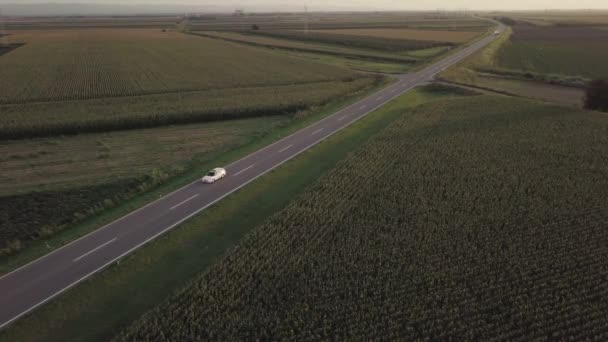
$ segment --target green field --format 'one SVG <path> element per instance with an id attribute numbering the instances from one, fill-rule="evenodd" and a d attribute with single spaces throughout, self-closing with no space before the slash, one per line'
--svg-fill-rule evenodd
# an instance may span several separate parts
<path id="1" fill-rule="evenodd" d="M 297 111 L 324 104 L 334 99 L 372 86 L 377 80 L 372 77 L 360 77 L 351 81 L 347 80 L 277 86 L 261 86 L 250 88 L 239 88 L 125 97 L 56 102 L 42 102 L 0 106 L 3 114 L 0 118 L 0 140 L 94 132 L 101 132 L 179 124 L 214 121 L 252 117 L 293 114 Z M 311 62 L 275 54 L 297 62 L 309 63 Z"/>
<path id="2" fill-rule="evenodd" d="M 457 16 L 449 16 L 445 17 L 427 13 L 352 13 L 347 16 L 337 13 L 331 15 L 316 13 L 307 18 L 297 14 L 289 15 L 261 15 L 229 18 L 219 16 L 211 18 L 192 18 L 186 26 L 189 33 L 248 45 L 289 51 L 294 55 L 336 66 L 345 66 L 358 71 L 385 73 L 405 73 L 458 46 L 474 40 L 487 32 L 491 25 L 489 21 Z"/>
<path id="3" fill-rule="evenodd" d="M 444 43 L 464 43 L 475 38 L 486 30 L 477 32 L 468 30 L 456 31 L 458 30 L 440 30 L 422 29 L 400 28 L 392 28 L 376 29 L 365 28 L 361 29 L 336 29 L 314 30 L 308 32 L 324 34 L 335 34 L 353 37 L 370 37 L 382 39 L 392 39 L 408 41 L 428 41 Z"/>
<path id="4" fill-rule="evenodd" d="M 103 183 L 118 178 L 130 177 L 149 173 L 152 169 L 170 166 L 178 169 L 185 166 L 179 164 L 197 157 L 221 150 L 229 150 L 288 122 L 288 117 L 268 117 L 212 123 L 183 125 L 158 128 L 72 136 L 68 137 L 33 139 L 22 141 L 10 141 L 0 144 L 0 196 L 70 187 L 76 184 L 90 184 Z"/>
<path id="5" fill-rule="evenodd" d="M 0 144 L 0 151 L 4 151 L 1 161 L 0 193 L 1 215 L 7 219 L 0 223 L 0 255 L 17 253 L 33 240 L 49 237 L 112 208 L 137 195 L 151 190 L 194 167 L 264 136 L 281 126 L 298 124 L 316 110 L 306 108 L 313 106 L 323 108 L 324 104 L 336 103 L 340 99 L 352 99 L 380 84 L 366 77 L 349 83 L 339 82 L 314 89 L 318 84 L 294 85 L 291 98 L 278 88 L 269 88 L 265 97 L 257 87 L 251 91 L 241 90 L 233 95 L 249 99 L 248 108 L 259 108 L 259 115 L 284 114 L 279 116 L 230 122 L 185 125 L 147 129 L 132 129 L 141 126 L 136 122 L 127 126 L 132 130 L 71 136 L 6 141 Z M 113 116 L 96 116 L 91 113 L 79 112 L 76 104 L 75 112 L 65 111 L 65 125 L 85 132 L 87 126 L 78 125 L 103 122 Z M 142 108 L 152 108 L 151 113 L 131 111 L 117 121 L 123 125 L 128 120 L 141 119 L 147 126 L 154 118 L 154 102 L 146 102 Z M 55 122 L 46 122 L 38 119 L 45 116 L 43 111 L 38 111 L 39 116 L 30 116 L 30 120 L 48 128 L 50 124 L 62 124 L 57 117 Z M 217 118 L 222 120 L 241 116 L 237 105 L 233 111 Z M 217 102 L 226 103 L 226 99 L 216 95 L 208 98 L 206 106 Z M 202 101 L 194 93 L 182 98 L 184 103 Z M 102 106 L 107 100 L 88 100 L 99 101 L 99 114 L 115 109 Z M 285 102 L 280 114 L 263 106 L 274 108 Z M 288 102 L 295 98 L 302 103 L 296 107 Z M 176 122 L 164 119 L 152 126 Z"/>
<path id="6" fill-rule="evenodd" d="M 141 315 L 183 287 L 184 284 L 209 267 L 247 233 L 274 213 L 287 205 L 290 201 L 374 134 L 390 124 L 403 114 L 403 109 L 441 98 L 452 98 L 458 96 L 448 90 L 425 88 L 411 93 L 358 122 L 309 151 L 249 185 L 246 190 L 237 192 L 170 233 L 122 260 L 119 267 L 112 267 L 72 290 L 69 296 L 64 296 L 46 305 L 7 330 L 0 332 L 0 341 L 106 341 Z M 325 108 L 323 113 L 317 113 L 313 120 L 335 111 L 335 106 Z M 232 154 L 226 162 L 240 157 Z"/>
<path id="7" fill-rule="evenodd" d="M 311 53 L 320 53 L 335 56 L 349 57 L 354 59 L 371 60 L 389 62 L 398 62 L 406 64 L 416 63 L 418 59 L 409 57 L 406 55 L 401 55 L 370 49 L 361 49 L 316 42 L 306 42 L 278 37 L 247 33 L 206 31 L 195 33 L 195 34 L 213 37 L 231 41 L 264 47 L 274 48 Z"/>
<path id="8" fill-rule="evenodd" d="M 608 47 L 606 42 L 591 42 L 581 37 L 581 41 L 573 42 L 555 42 L 533 41 L 520 42 L 514 41 L 503 48 L 500 52 L 497 60 L 500 67 L 528 72 L 547 74 L 553 74 L 565 76 L 580 76 L 589 79 L 608 77 Z M 605 31 L 607 39 L 608 31 Z"/>
<path id="9" fill-rule="evenodd" d="M 608 26 L 608 11 L 604 10 L 562 10 L 558 11 L 546 10 L 544 11 L 532 11 L 510 12 L 495 12 L 489 13 L 487 15 L 507 17 L 541 26 L 552 26 L 556 25 L 565 26 L 594 26 L 601 27 L 605 25 Z"/>
<path id="10" fill-rule="evenodd" d="M 608 15 L 603 18 L 607 20 L 603 24 L 599 22 L 595 23 L 548 21 L 544 24 L 540 24 L 528 21 L 524 18 L 516 16 L 512 26 L 513 32 L 508 43 L 503 45 L 496 57 L 496 67 L 529 74 L 554 75 L 564 78 L 569 77 L 579 77 L 585 79 L 608 77 L 608 67 L 604 61 L 608 59 L 608 31 L 600 29 L 608 26 Z M 583 21 L 589 19 L 581 14 L 579 18 Z"/>
<path id="11" fill-rule="evenodd" d="M 193 16 L 189 19 L 189 26 L 192 31 L 241 31 L 250 29 L 253 24 L 264 30 L 301 30 L 307 26 L 311 29 L 338 29 L 361 28 L 418 28 L 439 29 L 447 27 L 453 29 L 474 31 L 486 29 L 491 25 L 486 21 L 454 13 L 420 12 L 363 12 L 307 13 L 275 13 L 238 16 L 228 15 L 205 15 L 201 17 Z"/>
<path id="12" fill-rule="evenodd" d="M 359 74 L 345 68 L 293 57 L 273 51 L 159 29 L 117 29 L 82 28 L 72 29 L 11 31 L 10 42 L 23 42 L 22 46 L 0 57 L 0 136 L 0 205 L 0 255 L 14 255 L 36 240 L 47 240 L 59 232 L 68 230 L 159 186 L 217 157 L 255 141 L 281 127 L 297 125 L 303 117 L 327 105 L 354 98 L 382 83 L 382 78 Z M 259 120 L 225 121 L 265 116 Z"/>
<path id="13" fill-rule="evenodd" d="M 371 81 L 345 68 L 294 58 L 268 50 L 174 32 L 148 29 L 61 29 L 44 31 L 40 30 L 13 31 L 10 39 L 26 45 L 0 57 L 0 140 L 105 131 L 239 118 L 290 113 L 327 102 L 332 99 L 365 87 Z"/>
<path id="14" fill-rule="evenodd" d="M 0 255 L 17 252 L 30 241 L 48 237 L 104 210 L 114 207 L 123 201 L 157 186 L 170 178 L 219 155 L 242 146 L 288 122 L 288 118 L 272 117 L 205 124 L 198 124 L 110 133 L 79 135 L 73 137 L 34 139 L 23 141 L 11 141 L 0 144 L 0 216 L 5 218 L 0 224 Z"/>
<path id="15" fill-rule="evenodd" d="M 584 89 L 554 85 L 534 81 L 506 78 L 481 76 L 476 78 L 475 82 L 475 86 L 517 96 L 544 101 L 567 106 L 581 107 L 584 102 L 585 94 Z"/>
<path id="16" fill-rule="evenodd" d="M 565 105 L 582 107 L 585 85 L 589 79 L 608 75 L 608 70 L 603 60 L 608 58 L 608 50 L 602 40 L 608 39 L 607 35 L 597 27 L 545 25 L 541 26 L 518 22 L 487 48 L 455 67 L 451 68 L 442 74 L 442 78 L 449 81 L 497 91 L 503 93 Z"/>
<path id="17" fill-rule="evenodd" d="M 394 74 L 405 73 L 449 51 L 455 46 L 479 37 L 483 32 L 475 30 L 422 29 L 393 28 L 383 29 L 371 29 L 358 28 L 350 29 L 312 30 L 308 33 L 300 30 L 245 31 L 236 32 L 226 31 L 196 31 L 191 34 L 205 36 L 242 44 L 288 51 L 290 55 L 341 67 L 345 66 L 353 70 L 371 72 Z"/>
<path id="18" fill-rule="evenodd" d="M 499 96 L 482 96 L 426 104 L 404 115 L 357 150 L 283 210 L 258 227 L 198 279 L 128 329 L 119 340 L 157 341 L 180 340 L 365 340 L 381 337 L 392 340 L 605 340 L 608 336 L 608 304 L 605 300 L 608 272 L 608 209 L 603 204 L 608 193 L 608 115 Z"/>
<path id="19" fill-rule="evenodd" d="M 307 31 L 295 30 L 281 30 L 255 31 L 255 35 L 259 35 L 292 40 L 310 42 L 316 42 L 352 48 L 375 50 L 389 52 L 401 52 L 432 48 L 442 46 L 454 46 L 456 43 L 448 41 L 450 37 L 455 35 L 455 32 L 449 31 L 407 30 L 407 32 L 416 32 L 415 35 L 411 33 L 405 38 L 396 38 L 393 33 L 393 30 L 385 29 L 346 29 L 342 30 L 311 30 Z M 467 32 L 463 32 L 463 36 L 471 37 L 470 40 L 478 34 Z M 360 33 L 349 34 L 346 32 L 358 32 Z M 375 32 L 375 35 L 370 35 L 370 32 Z M 420 37 L 419 40 L 410 37 Z M 396 31 L 406 32 L 403 29 Z M 368 32 L 366 35 L 361 32 Z M 429 40 L 431 36 L 433 40 Z M 445 41 L 440 40 L 445 38 Z"/>
<path id="20" fill-rule="evenodd" d="M 274 86 L 352 78 L 353 74 L 347 70 L 293 60 L 267 51 L 179 33 L 142 29 L 92 29 L 82 30 L 16 31 L 11 36 L 12 42 L 23 41 L 26 45 L 0 58 L 0 103 L 17 103 L 37 101 L 50 101 L 153 94 L 183 91 L 215 90 L 264 86 Z"/>

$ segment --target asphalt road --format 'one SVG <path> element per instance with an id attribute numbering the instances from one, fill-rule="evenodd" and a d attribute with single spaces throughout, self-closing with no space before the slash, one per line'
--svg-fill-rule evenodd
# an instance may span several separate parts
<path id="1" fill-rule="evenodd" d="M 16 320 L 59 295 L 157 237 L 176 227 L 185 221 L 244 186 L 303 152 L 416 86 L 429 82 L 437 74 L 490 43 L 496 36 L 489 36 L 416 73 L 399 76 L 398 81 L 390 86 L 313 124 L 226 167 L 228 175 L 219 182 L 209 185 L 199 181 L 192 183 L 77 240 L 0 278 L 0 329 L 6 327 Z"/>

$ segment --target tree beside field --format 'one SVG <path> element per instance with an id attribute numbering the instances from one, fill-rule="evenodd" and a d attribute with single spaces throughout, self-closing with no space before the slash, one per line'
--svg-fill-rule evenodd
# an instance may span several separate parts
<path id="1" fill-rule="evenodd" d="M 603 111 L 608 113 L 608 79 L 598 79 L 600 80 L 595 80 L 589 83 L 586 90 L 585 105 L 586 109 Z"/>

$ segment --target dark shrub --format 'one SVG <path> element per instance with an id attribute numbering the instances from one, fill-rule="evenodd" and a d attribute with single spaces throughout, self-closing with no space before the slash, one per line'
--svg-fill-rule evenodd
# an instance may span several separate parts
<path id="1" fill-rule="evenodd" d="M 599 80 L 595 80 L 589 83 L 587 87 L 585 101 L 585 107 L 586 109 L 603 111 L 608 112 L 608 79 L 601 79 Z"/>

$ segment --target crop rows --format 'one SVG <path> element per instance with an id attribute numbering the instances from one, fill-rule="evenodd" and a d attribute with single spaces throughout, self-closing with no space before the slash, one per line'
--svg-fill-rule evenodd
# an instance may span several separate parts
<path id="1" fill-rule="evenodd" d="M 476 37 L 480 32 L 471 31 L 427 30 L 402 28 L 368 29 L 362 28 L 360 29 L 342 29 L 320 30 L 313 30 L 310 32 L 336 34 L 350 36 L 359 36 L 381 38 L 409 40 L 462 43 L 466 42 Z"/>
<path id="2" fill-rule="evenodd" d="M 499 66 L 510 69 L 519 70 L 524 72 L 550 74 L 569 76 L 580 76 L 590 79 L 608 77 L 608 68 L 605 62 L 608 58 L 608 30 L 603 30 L 599 28 L 585 27 L 538 26 L 518 22 L 513 28 L 513 33 L 510 44 L 505 44 L 499 52 L 497 60 Z"/>
<path id="3" fill-rule="evenodd" d="M 273 37 L 305 41 L 319 42 L 356 48 L 364 48 L 395 52 L 425 49 L 442 46 L 453 46 L 457 44 L 449 42 L 422 40 L 385 38 L 377 37 L 338 34 L 340 33 L 331 33 L 331 30 L 326 30 L 322 32 L 316 31 L 307 32 L 291 30 L 269 30 L 267 31 L 258 31 L 257 34 Z"/>
<path id="4" fill-rule="evenodd" d="M 339 81 L 279 86 L 165 94 L 160 95 L 79 101 L 56 103 L 43 103 L 8 105 L 0 106 L 3 114 L 0 118 L 0 139 L 15 139 L 92 132 L 98 132 L 160 126 L 171 124 L 193 123 L 262 116 L 290 114 L 314 106 L 323 104 L 343 96 L 352 94 L 375 84 L 376 78 L 366 77 L 351 81 Z"/>
<path id="5" fill-rule="evenodd" d="M 331 45 L 277 38 L 257 34 L 253 34 L 249 32 L 245 33 L 227 32 L 223 31 L 219 32 L 207 31 L 203 33 L 199 32 L 194 34 L 208 37 L 217 38 L 228 41 L 268 48 L 276 48 L 294 51 L 313 53 L 320 53 L 354 59 L 368 60 L 399 63 L 406 64 L 416 63 L 418 59 L 388 52 L 377 51 L 356 49 L 345 47 Z"/>
<path id="6" fill-rule="evenodd" d="M 264 86 L 272 86 L 351 79 L 354 74 L 346 69 L 292 58 L 270 51 L 172 32 L 141 29 L 92 29 L 85 30 L 17 31 L 11 39 L 27 44 L 0 58 L 0 104 L 10 104 L 49 101 L 57 101 L 156 94 L 183 91 L 193 91 Z"/>
<path id="7" fill-rule="evenodd" d="M 608 194 L 608 118 L 603 115 L 509 98 L 484 96 L 426 104 L 408 113 L 353 154 L 291 204 L 254 231 L 205 274 L 167 302 L 137 321 L 118 339 L 144 341 L 195 340 L 473 340 L 496 341 L 567 340 L 606 341 L 608 335 L 608 209 L 604 202 Z"/>
<path id="8" fill-rule="evenodd" d="M 123 179 L 106 183 L 59 191 L 48 191 L 22 195 L 6 196 L 0 197 L 0 257 L 20 251 L 30 241 L 44 237 L 48 237 L 63 229 L 68 225 L 81 221 L 85 218 L 104 209 L 112 207 L 118 202 L 139 192 L 138 187 L 148 182 L 147 186 L 151 186 L 150 177 L 143 177 L 136 179 Z"/>

